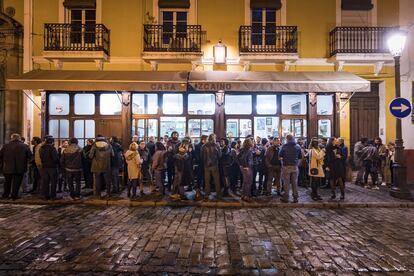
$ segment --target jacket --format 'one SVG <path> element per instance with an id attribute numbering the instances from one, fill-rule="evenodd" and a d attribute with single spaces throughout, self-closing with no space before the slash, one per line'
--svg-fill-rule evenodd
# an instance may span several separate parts
<path id="1" fill-rule="evenodd" d="M 321 177 L 321 178 L 325 177 L 323 166 L 324 164 L 325 152 L 324 150 L 312 148 L 308 152 L 309 168 L 308 172 L 309 176 L 316 177 Z M 318 169 L 318 174 L 316 175 L 312 175 L 311 172 L 312 169 Z"/>
<path id="2" fill-rule="evenodd" d="M 127 165 L 128 174 L 128 178 L 129 180 L 136 179 L 141 179 L 142 176 L 141 171 L 141 158 L 138 151 L 134 151 L 128 150 L 124 155 Z"/>
<path id="3" fill-rule="evenodd" d="M 58 153 L 54 145 L 50 144 L 45 144 L 41 146 L 39 153 L 41 161 L 42 166 L 40 167 L 45 168 L 58 168 L 59 166 L 59 158 Z"/>
<path id="4" fill-rule="evenodd" d="M 364 150 L 365 145 L 360 141 L 358 141 L 354 146 L 354 154 L 353 159 L 354 157 L 354 162 L 357 166 L 361 166 L 363 160 L 361 158 L 363 148 Z"/>
<path id="5" fill-rule="evenodd" d="M 146 147 L 148 150 L 151 157 L 155 154 L 155 143 L 150 141 L 146 144 Z"/>
<path id="6" fill-rule="evenodd" d="M 119 169 L 123 167 L 123 162 L 122 158 L 123 152 L 122 146 L 118 143 L 111 143 L 111 146 L 114 154 L 113 155 L 111 158 L 111 168 Z"/>
<path id="7" fill-rule="evenodd" d="M 338 146 L 328 145 L 325 150 L 326 155 L 325 162 L 326 167 L 329 168 L 329 174 L 332 179 L 344 178 L 345 180 L 346 176 L 346 167 L 344 164 L 344 160 L 347 160 L 346 159 L 341 150 Z"/>
<path id="8" fill-rule="evenodd" d="M 81 171 L 82 169 L 82 158 L 83 152 L 81 148 L 78 145 L 74 144 L 70 144 L 63 152 L 60 161 L 61 161 L 61 165 L 66 171 L 73 172 Z"/>
<path id="9" fill-rule="evenodd" d="M 143 161 L 142 165 L 141 166 L 148 169 L 151 161 L 150 153 L 148 149 L 147 148 L 141 149 L 141 147 L 138 151 L 140 156 Z"/>
<path id="10" fill-rule="evenodd" d="M 154 170 L 161 171 L 165 169 L 166 169 L 165 157 L 166 151 L 164 150 L 157 150 L 154 154 L 152 158 L 152 169 Z"/>
<path id="11" fill-rule="evenodd" d="M 361 159 L 364 161 L 368 161 L 377 162 L 379 159 L 378 152 L 376 147 L 372 145 L 368 145 L 362 150 Z"/>
<path id="12" fill-rule="evenodd" d="M 253 166 L 253 153 L 251 150 L 247 150 L 242 148 L 239 153 L 237 157 L 237 159 L 239 166 L 246 168 L 248 167 L 252 168 Z"/>
<path id="13" fill-rule="evenodd" d="M 27 170 L 28 161 L 29 161 L 32 155 L 29 146 L 20 141 L 11 141 L 3 146 L 0 152 L 0 160 L 4 175 L 5 174 L 24 174 Z"/>
<path id="14" fill-rule="evenodd" d="M 264 162 L 266 167 L 271 168 L 280 166 L 281 164 L 279 157 L 280 146 L 272 145 L 266 150 L 265 155 Z M 272 159 L 273 161 L 275 157 L 277 161 L 276 160 L 275 164 L 272 164 Z"/>
<path id="15" fill-rule="evenodd" d="M 298 162 L 302 157 L 302 152 L 300 146 L 295 143 L 297 142 L 292 141 L 283 145 L 279 152 L 279 157 L 282 158 L 282 165 L 285 166 L 298 166 Z"/>
<path id="16" fill-rule="evenodd" d="M 202 146 L 201 151 L 201 158 L 204 168 L 208 168 L 218 166 L 220 158 L 221 158 L 221 151 L 219 147 L 216 143 L 211 142 L 207 142 L 206 144 Z"/>
<path id="17" fill-rule="evenodd" d="M 111 167 L 111 157 L 115 155 L 114 154 L 111 145 L 106 142 L 107 141 L 97 140 L 93 145 L 90 151 L 89 156 L 89 157 L 92 161 L 91 167 L 91 171 L 92 173 L 96 173 L 109 172 Z"/>
<path id="18" fill-rule="evenodd" d="M 38 169 L 40 169 L 42 166 L 42 164 L 40 156 L 40 149 L 44 144 L 44 142 L 43 142 L 39 144 L 34 147 L 34 155 L 35 163 Z"/>

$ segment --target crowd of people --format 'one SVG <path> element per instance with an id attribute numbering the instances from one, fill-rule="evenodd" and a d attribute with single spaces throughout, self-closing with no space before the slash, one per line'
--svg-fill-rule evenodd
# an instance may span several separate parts
<path id="1" fill-rule="evenodd" d="M 87 188 L 93 189 L 94 197 L 111 196 L 121 193 L 126 187 L 128 197 L 134 199 L 145 194 L 144 187 L 148 187 L 149 193 L 160 196 L 169 195 L 172 200 L 187 200 L 186 191 L 195 191 L 195 200 L 210 200 L 213 191 L 218 199 L 232 195 L 240 196 L 241 200 L 249 202 L 258 196 L 280 196 L 281 202 L 289 202 L 290 190 L 293 202 L 298 202 L 298 185 L 311 189 L 311 198 L 316 201 L 323 200 L 319 193 L 319 188 L 331 188 L 331 199 L 336 199 L 338 186 L 340 193 L 340 200 L 345 200 L 345 183 L 348 178 L 348 150 L 343 139 L 334 137 L 327 139 L 312 138 L 307 147 L 305 139 L 296 139 L 290 134 L 286 135 L 283 142 L 277 137 L 269 137 L 265 138 L 249 136 L 243 140 L 222 138 L 217 141 L 216 134 L 203 135 L 198 143 L 193 143 L 189 137 L 179 138 L 178 132 L 174 131 L 170 136 L 161 137 L 157 142 L 153 136 L 146 142 L 134 135 L 128 149 L 123 150 L 118 137 L 105 138 L 101 134 L 94 139 L 88 139 L 82 149 L 77 138 L 73 138 L 63 141 L 58 148 L 52 136 L 46 136 L 42 139 L 34 137 L 31 142 L 31 149 L 18 134 L 13 134 L 9 143 L 5 144 L 0 151 L 0 165 L 5 178 L 3 198 L 18 199 L 21 183 L 26 181 L 31 184 L 31 193 L 36 193 L 45 200 L 54 200 L 62 198 L 58 194 L 68 190 L 71 198 L 76 200 L 81 197 L 81 183 Z M 358 170 L 357 183 L 376 190 L 380 184 L 391 183 L 391 170 L 394 150 L 392 142 L 386 148 L 378 137 L 373 141 L 363 138 L 355 145 L 353 158 Z M 373 180 L 368 184 L 368 176 Z"/>

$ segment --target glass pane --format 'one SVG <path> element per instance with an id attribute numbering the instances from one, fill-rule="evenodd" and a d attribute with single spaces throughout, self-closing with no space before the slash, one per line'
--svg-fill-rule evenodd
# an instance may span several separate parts
<path id="1" fill-rule="evenodd" d="M 69 120 L 60 120 L 60 134 L 59 138 L 69 138 Z"/>
<path id="2" fill-rule="evenodd" d="M 84 124 L 84 120 L 75 120 L 74 123 L 74 137 L 77 138 L 85 138 L 85 136 L 84 130 L 85 132 Z"/>
<path id="3" fill-rule="evenodd" d="M 93 115 L 95 112 L 95 95 L 93 94 L 75 94 L 74 99 L 74 110 L 75 114 L 80 115 Z"/>
<path id="4" fill-rule="evenodd" d="M 318 120 L 318 136 L 321 137 L 331 137 L 331 122 L 332 121 L 324 119 L 326 120 Z"/>
<path id="5" fill-rule="evenodd" d="M 113 94 L 101 94 L 100 97 L 100 114 L 105 115 L 120 115 L 122 110 L 121 98 L 121 95 Z"/>
<path id="6" fill-rule="evenodd" d="M 181 138 L 185 137 L 186 131 L 186 118 L 184 117 L 161 117 L 160 122 L 160 135 L 162 136 L 166 135 L 170 136 L 173 131 L 177 131 L 179 133 L 179 137 Z"/>
<path id="7" fill-rule="evenodd" d="M 163 21 L 172 21 L 173 19 L 173 12 L 167 11 L 169 12 L 165 11 L 163 13 Z"/>
<path id="8" fill-rule="evenodd" d="M 277 117 L 255 117 L 254 120 L 254 135 L 255 137 L 259 136 L 262 138 L 268 138 L 269 136 L 278 137 L 279 137 L 279 118 Z"/>
<path id="9" fill-rule="evenodd" d="M 182 94 L 164 94 L 163 97 L 163 113 L 166 114 L 182 114 L 183 112 L 183 98 Z"/>
<path id="10" fill-rule="evenodd" d="M 86 10 L 85 13 L 85 20 L 88 21 L 95 21 L 96 15 L 96 14 L 95 10 Z"/>
<path id="11" fill-rule="evenodd" d="M 247 119 L 228 119 L 226 122 L 226 133 L 227 137 L 232 138 L 238 137 L 243 138 L 247 136 L 252 134 L 252 129 L 251 120 Z"/>
<path id="12" fill-rule="evenodd" d="M 157 137 L 158 137 L 158 120 L 156 119 L 149 119 L 148 122 L 148 137 L 152 136 Z"/>
<path id="13" fill-rule="evenodd" d="M 86 120 L 85 123 L 85 138 L 94 138 L 95 136 L 95 121 L 93 120 Z"/>
<path id="14" fill-rule="evenodd" d="M 156 94 L 133 94 L 132 101 L 133 107 L 133 114 L 157 114 L 158 112 L 158 95 Z"/>
<path id="15" fill-rule="evenodd" d="M 252 96 L 250 95 L 225 95 L 225 114 L 251 114 L 252 112 Z"/>
<path id="16" fill-rule="evenodd" d="M 142 119 L 136 120 L 134 119 L 132 123 L 132 130 L 133 135 L 138 135 L 138 137 L 143 138 L 147 141 L 150 136 L 158 137 L 158 120 L 156 119 Z"/>
<path id="17" fill-rule="evenodd" d="M 331 95 L 317 95 L 317 114 L 320 115 L 332 115 L 333 113 L 333 96 Z"/>
<path id="18" fill-rule="evenodd" d="M 257 95 L 257 99 L 256 108 L 258 114 L 276 114 L 277 110 L 277 108 L 276 95 Z"/>
<path id="19" fill-rule="evenodd" d="M 215 98 L 214 94 L 189 94 L 188 97 L 188 114 L 205 115 L 210 115 L 215 113 Z"/>
<path id="20" fill-rule="evenodd" d="M 71 20 L 74 21 L 74 20 L 79 21 L 82 19 L 82 10 L 78 9 L 71 9 Z"/>
<path id="21" fill-rule="evenodd" d="M 302 94 L 298 95 L 282 95 L 282 113 L 285 114 L 294 114 L 303 115 L 307 113 L 307 106 L 306 95 Z"/>
<path id="22" fill-rule="evenodd" d="M 59 135 L 59 120 L 49 120 L 49 128 L 48 135 L 50 135 L 54 137 L 58 137 Z"/>
<path id="23" fill-rule="evenodd" d="M 187 21 L 187 12 L 177 12 L 176 14 L 176 18 L 177 22 L 180 21 Z"/>
<path id="24" fill-rule="evenodd" d="M 274 9 L 266 9 L 266 24 L 269 23 L 276 23 L 276 10 Z"/>
<path id="25" fill-rule="evenodd" d="M 189 121 L 189 133 L 190 137 L 201 137 L 201 120 L 199 119 L 192 119 L 190 120 Z"/>
<path id="26" fill-rule="evenodd" d="M 69 94 L 65 94 L 61 93 L 62 94 L 55 94 L 55 93 L 49 95 L 49 114 L 52 115 L 68 115 L 69 113 Z"/>
<path id="27" fill-rule="evenodd" d="M 262 9 L 253 9 L 252 12 L 252 22 L 262 22 Z"/>
<path id="28" fill-rule="evenodd" d="M 204 135 L 209 135 L 213 133 L 214 133 L 214 121 L 211 119 L 204 119 L 202 120 L 201 121 L 201 134 Z"/>
<path id="29" fill-rule="evenodd" d="M 282 120 L 282 137 L 284 140 L 287 134 L 291 134 L 295 137 L 306 137 L 307 135 L 307 122 L 306 120 L 298 119 L 285 119 L 287 120 Z"/>

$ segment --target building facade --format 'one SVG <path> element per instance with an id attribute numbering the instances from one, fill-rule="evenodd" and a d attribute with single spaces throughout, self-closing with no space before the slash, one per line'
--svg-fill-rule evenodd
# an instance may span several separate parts
<path id="1" fill-rule="evenodd" d="M 23 98 L 24 135 L 28 137 L 52 134 L 60 140 L 75 136 L 83 141 L 98 134 L 120 136 L 126 144 L 134 133 L 146 139 L 150 136 L 161 137 L 177 130 L 181 136 L 187 135 L 196 140 L 203 134 L 216 133 L 221 137 L 270 136 L 283 137 L 287 132 L 303 138 L 341 136 L 351 148 L 360 136 L 381 137 L 385 143 L 395 139 L 395 119 L 388 113 L 388 105 L 395 93 L 393 58 L 387 51 L 386 36 L 400 25 L 409 24 L 408 1 L 398 0 L 192 0 L 51 0 L 4 0 L 4 7 L 14 7 L 16 11 L 14 19 L 24 25 L 24 55 L 23 70 L 29 74 L 10 82 L 9 90 L 23 89 L 27 97 Z M 404 135 L 408 138 L 413 129 L 411 120 L 405 120 Z M 407 143 L 407 156 L 411 156 L 412 143 Z M 412 91 L 412 82 L 402 90 Z"/>

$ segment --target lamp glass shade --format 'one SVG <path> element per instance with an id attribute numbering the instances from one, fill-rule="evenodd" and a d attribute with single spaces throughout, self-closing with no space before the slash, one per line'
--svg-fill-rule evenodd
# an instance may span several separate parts
<path id="1" fill-rule="evenodd" d="M 213 51 L 214 59 L 214 63 L 219 64 L 224 64 L 226 63 L 227 49 L 227 47 L 222 43 L 220 42 L 214 46 Z"/>
<path id="2" fill-rule="evenodd" d="M 392 34 L 388 37 L 387 43 L 390 53 L 394 56 L 401 56 L 403 50 L 406 42 L 406 34 L 403 32 L 396 32 Z"/>

